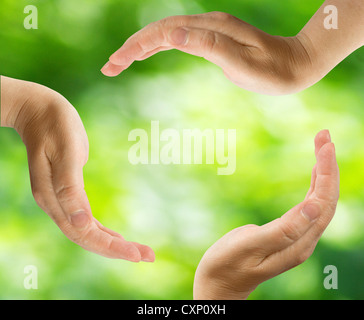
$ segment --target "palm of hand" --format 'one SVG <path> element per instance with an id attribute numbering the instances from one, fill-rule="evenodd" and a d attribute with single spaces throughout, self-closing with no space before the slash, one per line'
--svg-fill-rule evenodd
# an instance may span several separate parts
<path id="1" fill-rule="evenodd" d="M 69 102 L 62 96 L 48 89 L 46 95 L 48 100 L 44 105 L 40 105 L 32 99 L 28 100 L 19 114 L 17 122 L 17 129 L 23 140 L 27 149 L 32 191 L 37 204 L 47 213 L 69 239 L 87 250 L 109 258 L 122 259 L 136 262 L 143 261 L 154 261 L 154 252 L 148 247 L 135 242 L 128 242 L 120 234 L 105 227 L 92 216 L 91 210 L 84 187 L 83 178 L 83 168 L 88 160 L 88 153 L 89 149 L 87 136 L 79 115 Z"/>
<path id="2" fill-rule="evenodd" d="M 245 299 L 259 284 L 288 270 L 304 262 L 312 253 L 324 231 L 334 215 L 339 195 L 339 172 L 335 157 L 335 150 L 327 131 L 321 131 L 315 139 L 317 163 L 312 172 L 311 186 L 304 201 L 293 208 L 281 217 L 263 226 L 249 225 L 235 229 L 224 236 L 208 249 L 201 261 L 196 273 L 194 294 L 197 299 Z"/>

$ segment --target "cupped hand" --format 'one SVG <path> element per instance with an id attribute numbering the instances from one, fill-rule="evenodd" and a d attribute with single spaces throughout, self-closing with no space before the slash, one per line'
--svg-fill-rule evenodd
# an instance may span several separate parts
<path id="1" fill-rule="evenodd" d="M 107 63 L 101 70 L 106 76 L 116 76 L 126 69 L 135 61 L 143 60 L 161 51 L 176 49 L 194 55 L 202 57 L 222 68 L 224 73 L 232 82 L 245 89 L 263 94 L 278 95 L 296 92 L 309 85 L 312 67 L 310 55 L 306 49 L 308 40 L 301 34 L 294 37 L 283 37 L 270 35 L 255 27 L 231 15 L 220 12 L 213 12 L 204 14 L 185 16 L 173 16 L 150 24 L 130 37 L 119 50 L 112 54 Z"/>
<path id="2" fill-rule="evenodd" d="M 311 185 L 304 201 L 293 208 L 281 217 L 263 226 L 249 225 L 235 229 L 224 236 L 208 249 L 200 262 L 195 275 L 194 290 L 194 298 L 200 300 L 245 300 L 259 284 L 284 272 L 302 263 L 311 256 L 321 236 L 333 217 L 335 212 L 339 196 L 339 169 L 336 161 L 335 150 L 328 131 L 321 131 L 315 138 L 315 150 L 317 161 L 312 173 Z"/>
<path id="3" fill-rule="evenodd" d="M 144 261 L 154 261 L 154 253 L 151 248 L 134 242 L 128 242 L 119 234 L 105 227 L 93 217 L 88 199 L 84 188 L 83 175 L 83 168 L 88 160 L 89 145 L 87 136 L 81 120 L 77 112 L 69 102 L 62 96 L 54 91 L 40 85 L 3 77 L 2 82 L 2 93 L 9 97 L 4 103 L 12 106 L 13 110 L 17 110 L 17 115 L 7 117 L 14 120 L 13 127 L 17 130 L 26 146 L 30 173 L 32 192 L 37 203 L 53 220 L 68 238 L 85 249 L 108 258 L 123 259 L 135 262 Z"/>

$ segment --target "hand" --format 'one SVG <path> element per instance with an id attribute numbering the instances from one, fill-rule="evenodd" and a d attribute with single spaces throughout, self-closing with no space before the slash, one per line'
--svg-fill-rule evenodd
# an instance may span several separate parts
<path id="1" fill-rule="evenodd" d="M 2 77 L 1 86 L 2 102 L 1 106 L 2 116 L 1 122 L 3 126 L 13 127 L 20 135 L 27 149 L 32 191 L 37 204 L 48 214 L 68 238 L 85 249 L 109 258 L 122 259 L 137 262 L 141 260 L 146 261 L 154 261 L 154 253 L 149 247 L 133 242 L 128 242 L 119 234 L 105 227 L 92 216 L 91 210 L 84 187 L 83 178 L 83 168 L 88 159 L 88 141 L 86 133 L 78 113 L 64 97 L 50 89 L 33 83 Z"/>
<path id="2" fill-rule="evenodd" d="M 235 300 L 246 299 L 249 295 L 259 284 L 284 272 L 302 263 L 311 256 L 322 234 L 334 216 L 339 195 L 339 171 L 335 155 L 335 148 L 330 139 L 328 131 L 322 131 L 316 137 L 315 144 L 317 163 L 313 169 L 311 185 L 304 201 L 279 218 L 263 226 L 249 225 L 238 228 L 225 235 L 207 250 L 196 271 L 194 286 L 194 298 L 200 300 Z"/>
<path id="3" fill-rule="evenodd" d="M 304 38 L 299 36 L 286 38 L 278 36 L 272 36 L 237 18 L 228 14 L 220 12 L 214 12 L 205 14 L 186 16 L 174 16 L 152 23 L 129 38 L 122 47 L 111 56 L 108 63 L 101 69 L 106 76 L 115 76 L 119 74 L 137 60 L 143 60 L 161 51 L 176 49 L 194 55 L 202 57 L 222 68 L 224 73 L 232 82 L 245 89 L 260 93 L 275 95 L 291 93 L 302 89 L 311 73 L 310 71 L 311 61 L 305 46 Z"/>
<path id="4" fill-rule="evenodd" d="M 242 88 L 259 93 L 273 95 L 289 94 L 301 91 L 311 86 L 322 79 L 339 63 L 352 53 L 364 45 L 364 4 L 362 0 L 326 0 L 310 20 L 296 36 L 290 37 L 283 37 L 270 35 L 243 21 L 226 13 L 218 12 L 197 15 L 169 17 L 150 24 L 129 38 L 122 47 L 111 56 L 108 63 L 101 69 L 106 76 L 115 76 L 119 74 L 137 60 L 143 60 L 161 51 L 176 49 L 194 55 L 202 57 L 221 67 L 228 79 Z M 338 14 L 339 26 L 332 27 L 326 23 L 330 18 L 327 8 L 334 8 Z"/>

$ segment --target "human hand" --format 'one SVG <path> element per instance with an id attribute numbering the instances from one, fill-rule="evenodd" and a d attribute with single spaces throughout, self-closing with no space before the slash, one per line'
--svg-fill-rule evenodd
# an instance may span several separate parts
<path id="1" fill-rule="evenodd" d="M 119 234 L 105 227 L 93 217 L 88 199 L 84 189 L 83 174 L 83 168 L 87 161 L 89 148 L 87 135 L 81 120 L 77 112 L 69 102 L 62 96 L 49 88 L 33 83 L 13 79 L 1 76 L 1 125 L 14 128 L 20 135 L 26 146 L 30 173 L 32 191 L 35 199 L 40 208 L 46 212 L 68 238 L 85 249 L 108 258 L 121 259 L 137 262 L 141 260 L 150 262 L 154 261 L 154 253 L 151 248 L 134 242 L 128 242 Z"/>
<path id="2" fill-rule="evenodd" d="M 194 298 L 198 300 L 242 300 L 248 298 L 249 294 L 261 283 L 282 273 L 302 263 L 311 256 L 322 234 L 334 216 L 339 195 L 339 171 L 335 154 L 335 148 L 328 131 L 321 131 L 315 138 L 315 150 L 317 161 L 312 173 L 311 185 L 304 201 L 293 208 L 281 217 L 263 226 L 248 225 L 233 230 L 224 236 L 208 249 L 200 262 L 195 275 L 194 288 Z"/>
<path id="3" fill-rule="evenodd" d="M 290 93 L 301 90 L 310 74 L 310 58 L 300 37 L 288 37 L 272 36 L 233 16 L 222 12 L 213 12 L 204 14 L 187 16 L 173 16 L 150 24 L 129 38 L 122 47 L 111 56 L 108 63 L 101 70 L 107 76 L 115 76 L 119 74 L 137 60 L 143 60 L 161 51 L 176 49 L 194 55 L 202 57 L 222 68 L 224 73 L 232 82 L 245 89 L 259 93 L 275 95 Z"/>
<path id="4" fill-rule="evenodd" d="M 292 37 L 273 36 L 227 13 L 217 12 L 187 16 L 172 16 L 150 24 L 130 37 L 121 48 L 110 57 L 109 61 L 101 70 L 106 76 L 116 76 L 126 69 L 135 61 L 143 60 L 161 51 L 176 49 L 194 55 L 202 57 L 222 68 L 228 79 L 242 88 L 259 93 L 271 95 L 289 94 L 301 91 L 311 86 L 322 79 L 339 63 L 352 53 L 364 45 L 364 2 L 360 0 L 326 0 L 320 8 L 298 34 Z M 326 24 L 330 18 L 338 20 L 340 27 Z M 330 17 L 330 10 L 334 10 Z"/>

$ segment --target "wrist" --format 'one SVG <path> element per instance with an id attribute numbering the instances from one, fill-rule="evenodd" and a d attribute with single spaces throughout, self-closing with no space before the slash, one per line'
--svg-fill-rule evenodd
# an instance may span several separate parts
<path id="1" fill-rule="evenodd" d="M 294 69 L 294 76 L 297 80 L 296 82 L 299 88 L 300 89 L 296 91 L 301 91 L 313 85 L 322 79 L 325 75 L 321 70 L 320 63 L 318 63 L 318 59 L 319 55 L 312 43 L 310 37 L 301 31 L 299 34 L 292 38 L 295 44 L 296 49 L 297 60 Z"/>
<path id="2" fill-rule="evenodd" d="M 287 45 L 281 45 L 281 48 L 286 47 L 286 55 L 284 61 L 285 66 L 282 69 L 284 73 L 278 76 L 284 80 L 284 85 L 287 89 L 287 94 L 293 94 L 302 91 L 312 85 L 315 81 L 316 77 L 314 64 L 315 58 L 315 52 L 313 52 L 309 39 L 303 34 L 298 34 L 297 36 L 291 37 L 280 37 Z M 284 75 L 287 71 L 288 76 Z"/>
<path id="3" fill-rule="evenodd" d="M 272 95 L 284 95 L 296 93 L 305 89 L 311 81 L 313 71 L 312 58 L 312 53 L 308 47 L 309 46 L 301 34 L 294 37 L 272 36 L 270 35 L 265 38 L 265 41 L 261 48 L 266 57 L 267 68 L 264 70 L 264 74 L 272 88 L 267 90 L 268 95 L 270 91 Z"/>
<path id="4" fill-rule="evenodd" d="M 54 98 L 56 93 L 52 90 L 44 86 L 34 83 L 10 78 L 1 76 L 1 126 L 6 127 L 14 128 L 21 136 L 27 124 L 31 119 L 35 119 L 50 103 Z"/>
<path id="5" fill-rule="evenodd" d="M 254 291 L 255 287 L 249 289 L 245 288 L 237 289 L 233 286 L 226 282 L 226 279 L 221 279 L 215 276 L 203 273 L 197 269 L 195 276 L 193 288 L 193 299 L 196 300 L 246 300 L 253 291 Z"/>
<path id="6" fill-rule="evenodd" d="M 0 76 L 0 98 L 1 96 L 0 106 L 1 110 L 0 111 L 0 126 L 3 127 L 10 127 L 11 120 L 11 116 L 10 112 L 12 108 L 13 104 L 13 100 L 8 94 L 9 83 L 12 79 L 2 76 Z"/>

